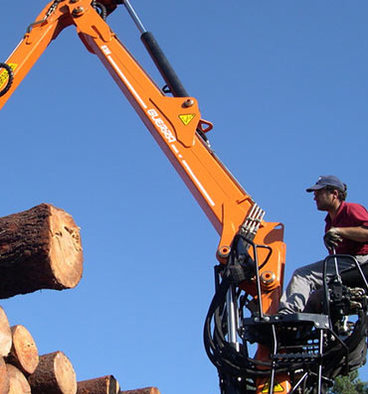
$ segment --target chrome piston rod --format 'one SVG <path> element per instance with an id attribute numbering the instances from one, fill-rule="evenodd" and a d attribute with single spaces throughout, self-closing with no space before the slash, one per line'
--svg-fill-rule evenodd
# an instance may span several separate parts
<path id="1" fill-rule="evenodd" d="M 124 0 L 123 3 L 134 22 L 138 28 L 141 34 L 145 33 L 147 31 L 139 17 L 134 9 L 131 5 L 129 1 L 130 0 Z"/>
<path id="2" fill-rule="evenodd" d="M 238 352 L 240 350 L 240 346 L 237 335 L 238 327 L 238 308 L 234 293 L 235 289 L 233 285 L 230 285 L 226 297 L 227 322 L 228 328 L 228 342 L 233 345 Z"/>

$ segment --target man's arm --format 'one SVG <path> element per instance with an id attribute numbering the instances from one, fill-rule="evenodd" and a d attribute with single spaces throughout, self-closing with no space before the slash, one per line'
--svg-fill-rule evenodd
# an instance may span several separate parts
<path id="1" fill-rule="evenodd" d="M 368 242 L 368 227 L 362 226 L 359 226 L 355 227 L 333 227 L 328 231 L 330 231 L 334 232 L 337 236 L 358 242 Z"/>

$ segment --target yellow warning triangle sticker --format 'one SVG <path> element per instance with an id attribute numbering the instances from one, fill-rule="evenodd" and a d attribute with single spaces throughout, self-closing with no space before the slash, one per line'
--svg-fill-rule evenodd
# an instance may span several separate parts
<path id="1" fill-rule="evenodd" d="M 279 392 L 283 392 L 284 390 L 284 389 L 281 384 L 276 383 L 274 386 L 273 391 L 274 393 Z M 263 388 L 262 391 L 262 393 L 268 393 L 269 391 L 269 383 L 266 383 Z"/>
<path id="2" fill-rule="evenodd" d="M 181 114 L 183 115 L 179 115 L 179 117 L 184 125 L 187 126 L 192 120 L 195 116 L 195 114 Z"/>

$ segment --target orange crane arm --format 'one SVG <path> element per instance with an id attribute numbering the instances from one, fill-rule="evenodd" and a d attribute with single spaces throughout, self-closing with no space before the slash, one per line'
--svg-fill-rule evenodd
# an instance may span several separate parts
<path id="1" fill-rule="evenodd" d="M 220 236 L 216 256 L 221 263 L 226 263 L 231 251 L 231 246 L 235 236 L 242 230 L 258 245 L 268 245 L 273 250 L 270 256 L 265 249 L 259 249 L 259 261 L 266 261 L 259 273 L 262 287 L 261 302 L 264 313 L 276 313 L 282 287 L 285 258 L 285 245 L 283 241 L 283 227 L 281 223 L 267 222 L 263 219 L 264 213 L 241 186 L 211 150 L 204 135 L 213 126 L 202 119 L 196 98 L 188 96 L 183 89 L 173 97 L 169 96 L 158 87 L 137 62 L 116 36 L 97 9 L 95 0 L 53 0 L 43 9 L 34 23 L 30 25 L 22 40 L 6 62 L 0 64 L 0 110 L 43 52 L 65 27 L 74 25 L 80 38 L 88 50 L 99 58 L 125 95 L 152 135 L 190 190 Z M 115 10 L 117 4 L 128 3 L 128 0 L 99 0 L 104 13 L 108 14 Z M 251 295 L 257 296 L 255 280 L 243 285 Z M 145 43 L 149 50 L 151 37 L 148 36 Z"/>
<path id="2" fill-rule="evenodd" d="M 192 97 L 169 97 L 163 93 L 141 67 L 119 40 L 115 34 L 92 6 L 91 0 L 56 0 L 49 3 L 38 16 L 35 23 L 30 26 L 21 42 L 5 63 L 13 69 L 13 80 L 6 93 L 0 97 L 0 110 L 5 103 L 50 43 L 66 26 L 75 25 L 79 36 L 89 51 L 97 55 L 112 76 L 194 196 L 220 236 L 217 257 L 222 262 L 226 261 L 234 235 L 238 232 L 255 204 L 249 194 L 244 190 L 211 150 L 197 130 L 209 128 L 208 123 L 202 120 L 196 99 Z M 272 260 L 268 264 L 267 270 L 273 271 L 276 276 L 274 284 L 280 285 L 284 258 L 283 230 L 281 223 L 269 223 L 258 217 L 260 224 L 255 240 L 258 244 L 272 244 L 273 252 Z M 0 74 L 0 95 L 9 81 L 8 71 L 4 69 Z M 103 0 L 110 13 L 117 6 L 113 0 Z"/>

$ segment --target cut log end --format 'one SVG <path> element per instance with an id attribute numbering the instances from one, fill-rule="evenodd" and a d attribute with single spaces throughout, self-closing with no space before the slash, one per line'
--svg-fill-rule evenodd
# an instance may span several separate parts
<path id="1" fill-rule="evenodd" d="M 82 276 L 83 264 L 83 255 L 79 229 L 70 215 L 64 211 L 49 204 L 41 204 L 26 211 L 0 218 L 0 278 L 0 298 L 8 298 L 15 295 L 28 293 L 43 289 L 53 289 L 60 290 L 74 288 L 79 282 Z"/>
<path id="2" fill-rule="evenodd" d="M 14 366 L 12 365 L 7 364 L 7 371 L 9 379 L 10 388 L 9 390 L 9 394 L 31 394 L 31 388 L 27 380 L 21 371 Z"/>
<path id="3" fill-rule="evenodd" d="M 73 367 L 69 359 L 61 352 L 57 352 L 54 363 L 54 369 L 58 372 L 56 375 L 57 381 L 62 393 L 76 393 L 77 389 L 76 375 Z"/>
<path id="4" fill-rule="evenodd" d="M 50 205 L 50 214 L 49 218 L 50 224 L 50 248 L 49 255 L 51 263 L 51 267 L 56 280 L 62 287 L 69 288 L 75 287 L 80 281 L 82 274 L 82 267 L 83 255 L 80 236 L 80 232 L 71 215 L 60 209 Z"/>
<path id="5" fill-rule="evenodd" d="M 9 355 L 6 359 L 7 362 L 14 365 L 19 369 L 27 376 L 31 374 L 35 371 L 37 367 L 39 362 L 39 358 L 38 351 L 36 344 L 32 336 L 28 330 L 24 326 L 20 325 L 15 326 L 11 327 L 12 337 L 12 347 Z"/>
<path id="6" fill-rule="evenodd" d="M 9 376 L 7 370 L 7 368 L 5 362 L 3 358 L 0 358 L 0 394 L 9 394 L 10 386 Z"/>
<path id="7" fill-rule="evenodd" d="M 0 307 L 0 357 L 6 357 L 9 353 L 11 349 L 12 343 L 12 335 L 10 327 L 7 316 L 2 307 Z"/>

